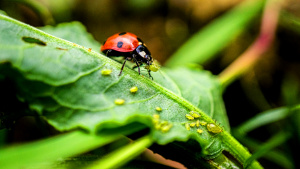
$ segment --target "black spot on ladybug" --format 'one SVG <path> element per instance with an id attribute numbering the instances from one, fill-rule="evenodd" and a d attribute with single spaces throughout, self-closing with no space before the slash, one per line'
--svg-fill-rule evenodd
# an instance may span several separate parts
<path id="1" fill-rule="evenodd" d="M 119 33 L 119 36 L 125 35 L 126 33 L 127 32 L 123 32 Z"/>
<path id="2" fill-rule="evenodd" d="M 139 38 L 137 38 L 138 41 L 142 43 L 144 42 Z"/>
<path id="3" fill-rule="evenodd" d="M 105 40 L 103 43 L 103 46 L 106 42 Z"/>
<path id="4" fill-rule="evenodd" d="M 117 44 L 118 49 L 119 48 L 122 48 L 123 42 L 119 41 Z"/>

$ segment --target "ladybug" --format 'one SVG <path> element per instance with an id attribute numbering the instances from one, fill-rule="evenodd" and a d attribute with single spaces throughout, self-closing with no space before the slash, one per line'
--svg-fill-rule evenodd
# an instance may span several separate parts
<path id="1" fill-rule="evenodd" d="M 123 56 L 125 59 L 122 66 L 119 76 L 121 75 L 126 61 L 132 61 L 136 63 L 136 64 L 133 68 L 133 69 L 137 67 L 138 68 L 138 72 L 140 75 L 140 66 L 145 63 L 148 67 L 153 64 L 153 59 L 151 56 L 151 54 L 145 45 L 143 41 L 134 34 L 127 32 L 122 32 L 113 35 L 106 40 L 101 47 L 101 51 L 108 57 L 113 56 Z M 151 69 L 147 69 L 148 71 L 149 77 L 153 78 L 150 73 Z"/>

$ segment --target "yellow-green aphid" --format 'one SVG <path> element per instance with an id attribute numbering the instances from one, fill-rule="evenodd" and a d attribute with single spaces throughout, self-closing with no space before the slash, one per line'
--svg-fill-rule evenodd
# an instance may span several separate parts
<path id="1" fill-rule="evenodd" d="M 197 131 L 199 134 L 203 133 L 203 130 L 201 129 L 197 129 Z"/>
<path id="2" fill-rule="evenodd" d="M 155 119 L 159 119 L 160 117 L 160 115 L 158 114 L 153 114 L 153 118 Z"/>
<path id="3" fill-rule="evenodd" d="M 190 127 L 195 127 L 196 125 L 195 121 L 194 123 L 193 121 L 191 124 L 190 122 Z"/>
<path id="4" fill-rule="evenodd" d="M 125 100 L 123 99 L 115 99 L 114 103 L 117 105 L 123 105 L 125 102 Z"/>
<path id="5" fill-rule="evenodd" d="M 135 87 L 130 88 L 130 92 L 132 93 L 136 93 L 138 91 L 138 87 L 134 86 Z"/>
<path id="6" fill-rule="evenodd" d="M 154 72 L 156 72 L 160 69 L 160 65 L 157 60 L 154 60 L 152 64 L 150 65 L 146 65 L 145 68 L 146 69 L 150 70 Z"/>
<path id="7" fill-rule="evenodd" d="M 171 129 L 172 125 L 173 124 L 169 124 L 165 125 L 161 127 L 161 131 L 165 133 L 166 132 L 167 132 Z"/>
<path id="8" fill-rule="evenodd" d="M 165 126 L 169 124 L 168 121 L 161 121 L 160 125 L 161 123 L 161 126 Z"/>
<path id="9" fill-rule="evenodd" d="M 153 114 L 153 118 L 152 121 L 155 127 L 155 129 L 159 129 L 160 127 L 160 118 L 159 120 L 160 116 L 161 115 L 155 114 Z"/>
<path id="10" fill-rule="evenodd" d="M 203 121 L 200 121 L 200 125 L 204 126 L 208 123 L 207 122 Z"/>
<path id="11" fill-rule="evenodd" d="M 159 121 L 158 122 L 154 124 L 154 128 L 157 130 L 161 129 L 161 125 Z"/>
<path id="12" fill-rule="evenodd" d="M 190 111 L 190 113 L 189 111 L 190 115 L 194 117 L 194 118 L 198 118 L 202 116 L 201 115 L 194 111 Z"/>
<path id="13" fill-rule="evenodd" d="M 163 110 L 161 109 L 163 108 L 159 107 L 154 108 L 157 110 L 155 111 L 161 112 Z"/>
<path id="14" fill-rule="evenodd" d="M 186 114 L 185 117 L 189 120 L 194 120 L 194 117 L 191 115 L 190 114 Z"/>
<path id="15" fill-rule="evenodd" d="M 198 119 L 196 122 L 196 126 L 199 127 L 200 125 L 200 121 Z"/>
<path id="16" fill-rule="evenodd" d="M 101 72 L 102 75 L 107 76 L 111 74 L 112 70 L 108 69 L 103 69 Z"/>
<path id="17" fill-rule="evenodd" d="M 221 127 L 213 123 L 209 123 L 208 125 L 207 123 L 207 128 L 209 132 L 215 133 L 219 133 L 223 131 Z"/>
<path id="18" fill-rule="evenodd" d="M 191 129 L 189 123 L 185 123 L 185 127 L 188 131 L 189 130 Z"/>

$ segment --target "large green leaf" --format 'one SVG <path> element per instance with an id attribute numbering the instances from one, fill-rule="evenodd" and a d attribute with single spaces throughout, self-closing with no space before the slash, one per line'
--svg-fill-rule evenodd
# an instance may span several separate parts
<path id="1" fill-rule="evenodd" d="M 19 97 L 28 103 L 31 108 L 44 116 L 47 121 L 57 129 L 62 131 L 80 128 L 94 133 L 104 129 L 115 128 L 137 122 L 144 124 L 150 128 L 153 140 L 160 144 L 165 144 L 175 141 L 186 141 L 191 138 L 200 144 L 202 150 L 197 153 L 207 159 L 212 159 L 221 153 L 224 149 L 237 156 L 238 160 L 244 161 L 250 156 L 246 150 L 244 154 L 238 154 L 243 148 L 228 134 L 229 126 L 221 96 L 220 87 L 216 78 L 208 72 L 201 70 L 193 70 L 185 68 L 169 69 L 162 69 L 160 73 L 153 73 L 154 81 L 126 67 L 122 75 L 118 76 L 121 65 L 103 55 L 88 48 L 97 49 L 98 44 L 86 33 L 81 25 L 77 23 L 64 24 L 55 28 L 48 27 L 44 30 L 87 46 L 82 46 L 53 36 L 0 14 L 0 64 L 0 73 L 13 81 L 17 89 Z M 188 131 L 186 125 L 198 120 L 189 120 L 185 117 L 190 111 L 194 111 L 202 115 L 198 119 L 207 123 L 216 123 L 213 119 L 217 119 L 217 123 L 221 125 L 223 130 L 217 127 L 217 132 L 208 131 L 206 124 L 193 127 Z M 124 99 L 126 103 L 119 105 L 114 103 L 116 99 Z M 130 92 L 130 87 L 138 86 L 138 90 L 135 94 Z M 100 72 L 107 69 L 112 70 L 111 74 L 105 75 Z M 73 30 L 71 34 L 66 31 L 68 27 Z M 237 146 L 238 150 L 230 151 L 235 148 L 229 143 Z M 153 114 L 159 114 L 159 118 L 154 118 Z M 158 112 L 155 107 L 159 107 L 163 110 Z M 202 133 L 198 134 L 197 129 L 201 129 Z"/>

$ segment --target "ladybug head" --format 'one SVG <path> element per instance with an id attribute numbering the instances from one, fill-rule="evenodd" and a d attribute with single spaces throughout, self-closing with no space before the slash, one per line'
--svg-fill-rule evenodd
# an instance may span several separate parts
<path id="1" fill-rule="evenodd" d="M 136 49 L 136 51 L 138 55 L 141 59 L 142 61 L 148 65 L 151 65 L 153 62 L 153 58 L 151 57 L 151 53 L 149 51 L 146 46 L 142 45 L 139 45 Z"/>

